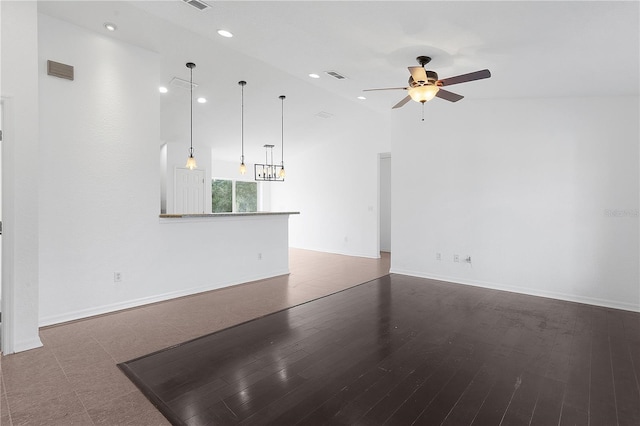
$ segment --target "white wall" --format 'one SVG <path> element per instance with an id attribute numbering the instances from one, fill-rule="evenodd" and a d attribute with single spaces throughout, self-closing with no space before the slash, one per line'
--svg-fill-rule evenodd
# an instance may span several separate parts
<path id="1" fill-rule="evenodd" d="M 38 318 L 38 278 L 39 274 L 38 255 L 38 176 L 39 160 L 38 97 L 37 26 L 37 10 L 35 2 L 5 2 L 0 2 L 1 24 L 1 86 L 4 105 L 4 136 L 2 162 L 3 233 L 2 242 L 2 284 L 3 288 L 2 309 L 2 351 L 6 354 L 41 346 L 37 328 Z"/>
<path id="2" fill-rule="evenodd" d="M 427 104 L 427 120 L 423 123 L 408 114 L 394 123 L 392 224 L 393 244 L 392 271 L 400 273 L 640 311 L 638 259 L 639 155 L 639 110 L 637 97 L 465 101 L 455 104 Z M 453 254 L 472 257 L 472 265 L 452 262 Z M 442 261 L 436 261 L 436 253 L 442 253 Z"/>
<path id="3" fill-rule="evenodd" d="M 41 155 L 44 160 L 39 170 L 33 167 L 32 173 L 39 176 L 40 325 L 51 324 L 224 286 L 288 273 L 287 216 L 258 218 L 176 221 L 159 219 L 161 178 L 158 156 L 160 148 L 160 116 L 158 86 L 158 58 L 156 54 L 74 26 L 44 15 L 39 15 L 40 107 Z M 76 80 L 68 81 L 46 76 L 46 58 L 75 66 Z M 207 171 L 211 168 L 208 148 L 199 149 L 194 143 L 198 161 Z M 174 165 L 173 151 L 182 165 L 187 149 L 172 149 L 169 143 L 167 169 Z M 114 272 L 122 273 L 122 282 L 114 283 Z"/>
<path id="4" fill-rule="evenodd" d="M 378 154 L 389 151 L 388 118 L 357 105 L 347 105 L 342 112 L 331 118 L 325 119 L 314 117 L 315 123 L 310 123 L 305 135 L 290 135 L 287 144 L 309 147 L 292 155 L 285 154 L 286 180 L 282 183 L 271 183 L 272 209 L 276 211 L 300 211 L 300 216 L 292 216 L 290 223 L 290 245 L 294 247 L 343 254 L 375 258 L 379 257 L 378 242 Z"/>

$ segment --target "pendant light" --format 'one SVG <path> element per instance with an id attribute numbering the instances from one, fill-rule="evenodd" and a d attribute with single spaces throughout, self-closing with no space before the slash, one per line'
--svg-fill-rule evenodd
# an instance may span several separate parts
<path id="1" fill-rule="evenodd" d="M 190 143 L 189 156 L 186 163 L 185 167 L 191 170 L 197 168 L 196 160 L 193 155 L 193 93 L 193 68 L 195 68 L 195 63 L 189 62 L 185 66 L 190 69 L 190 91 L 191 95 L 190 100 Z"/>
<path id="2" fill-rule="evenodd" d="M 281 168 L 279 172 L 279 177 L 284 180 L 286 174 L 284 166 L 283 156 L 284 150 L 284 130 L 283 132 L 284 127 L 283 123 L 284 121 L 284 117 L 283 119 L 284 113 L 283 111 L 284 107 L 284 103 L 285 95 L 280 95 L 279 98 L 281 101 Z"/>
<path id="3" fill-rule="evenodd" d="M 244 162 L 244 135 L 243 131 L 244 117 L 244 107 L 243 94 L 244 86 L 248 83 L 245 81 L 239 81 L 238 83 L 241 87 L 241 163 L 239 169 L 240 172 L 243 176 L 246 172 L 246 166 Z"/>
<path id="4" fill-rule="evenodd" d="M 280 95 L 282 115 L 281 116 L 281 140 L 282 146 L 281 163 L 280 165 L 276 165 L 273 160 L 273 149 L 276 145 L 268 144 L 264 144 L 265 152 L 265 164 L 254 164 L 254 175 L 256 181 L 270 181 L 283 182 L 285 177 L 284 163 L 283 158 L 283 143 L 284 139 L 283 135 L 284 121 L 283 106 L 285 97 L 284 95 Z"/>

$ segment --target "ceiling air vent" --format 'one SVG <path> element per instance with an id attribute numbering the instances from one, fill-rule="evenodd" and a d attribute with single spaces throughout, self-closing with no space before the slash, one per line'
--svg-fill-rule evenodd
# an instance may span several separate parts
<path id="1" fill-rule="evenodd" d="M 210 8 L 211 6 L 202 1 L 198 0 L 184 0 L 182 1 L 202 11 Z"/>
<path id="2" fill-rule="evenodd" d="M 325 71 L 326 74 L 340 80 L 346 79 L 346 77 L 335 71 Z"/>
<path id="3" fill-rule="evenodd" d="M 177 77 L 173 77 L 169 83 L 170 86 L 176 87 L 188 90 L 190 89 L 190 82 L 187 80 L 181 79 Z M 195 83 L 193 83 L 193 88 L 197 88 L 195 87 L 199 86 Z"/>
<path id="4" fill-rule="evenodd" d="M 321 118 L 326 119 L 333 117 L 333 114 L 330 113 L 325 111 L 321 111 L 317 113 L 316 116 Z"/>

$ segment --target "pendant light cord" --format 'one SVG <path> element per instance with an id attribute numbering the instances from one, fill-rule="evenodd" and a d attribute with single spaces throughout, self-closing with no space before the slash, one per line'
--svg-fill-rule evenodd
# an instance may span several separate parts
<path id="1" fill-rule="evenodd" d="M 190 121 L 190 128 L 191 132 L 190 137 L 190 156 L 193 156 L 193 142 L 192 144 L 193 138 L 193 68 L 195 65 L 194 63 L 193 66 L 190 66 Z"/>
<path id="2" fill-rule="evenodd" d="M 244 175 L 245 171 L 246 171 L 246 167 L 244 163 L 245 156 L 244 155 L 244 86 L 248 83 L 242 80 L 237 83 L 241 86 L 241 154 L 240 173 Z"/>
<path id="3" fill-rule="evenodd" d="M 284 99 L 287 98 L 283 95 L 280 96 L 281 102 L 281 164 L 283 167 L 283 163 L 284 143 Z"/>
<path id="4" fill-rule="evenodd" d="M 241 85 L 241 162 L 244 163 L 244 94 L 243 96 L 245 82 L 241 81 L 239 84 Z"/>

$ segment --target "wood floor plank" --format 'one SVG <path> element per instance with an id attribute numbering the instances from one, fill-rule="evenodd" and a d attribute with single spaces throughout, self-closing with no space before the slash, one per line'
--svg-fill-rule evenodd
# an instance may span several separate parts
<path id="1" fill-rule="evenodd" d="M 353 426 L 429 424 L 456 425 L 640 425 L 640 336 L 640 314 L 392 274 L 341 292 L 220 331 L 120 365 L 122 369 L 174 425 L 346 425 Z"/>
<path id="2" fill-rule="evenodd" d="M 405 363 L 389 368 L 382 368 L 389 373 L 384 375 L 364 392 L 354 398 L 341 410 L 334 417 L 338 422 L 356 425 L 361 424 L 370 424 L 370 422 L 384 423 L 400 406 L 411 398 L 435 373 L 445 361 L 448 352 L 443 348 L 438 348 L 430 353 L 425 357 L 416 357 Z"/>
<path id="3" fill-rule="evenodd" d="M 531 423 L 536 404 L 540 395 L 540 390 L 543 385 L 543 377 L 539 375 L 524 371 L 520 377 L 521 379 L 519 386 L 508 406 L 506 410 L 503 418 L 500 422 L 501 426 L 522 425 L 528 425 Z"/>
<path id="4" fill-rule="evenodd" d="M 565 388 L 565 383 L 545 376 L 542 380 L 541 388 L 543 391 L 538 393 L 537 399 L 530 423 L 531 426 L 540 426 L 557 425 L 560 421 L 562 405 L 562 400 Z"/>
<path id="5" fill-rule="evenodd" d="M 485 361 L 481 358 L 470 358 L 462 361 L 462 364 L 454 375 L 442 388 L 415 421 L 416 424 L 425 425 L 429 424 L 440 425 L 444 420 L 457 402 L 461 393 L 465 390 L 476 375 Z"/>
<path id="6" fill-rule="evenodd" d="M 442 422 L 442 426 L 471 425 L 484 402 L 495 383 L 495 376 L 492 371 L 484 364 L 467 387 L 461 394 L 455 404 Z"/>

